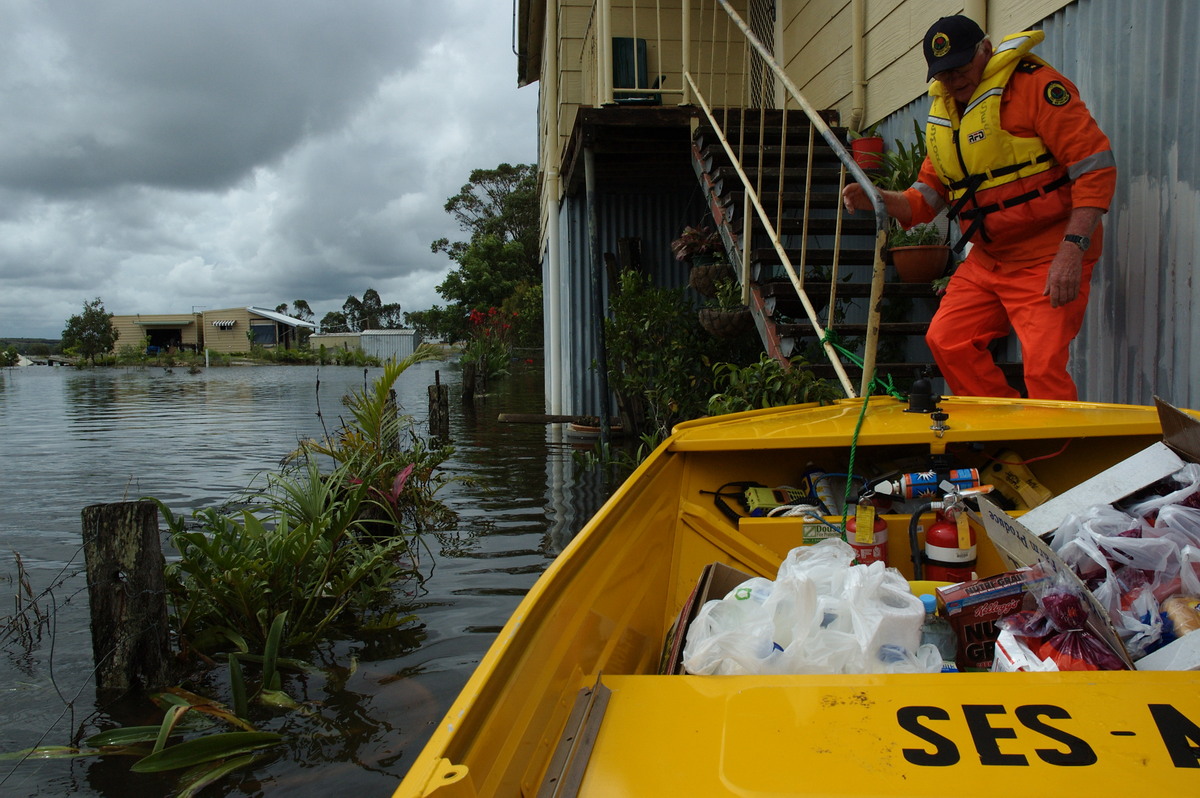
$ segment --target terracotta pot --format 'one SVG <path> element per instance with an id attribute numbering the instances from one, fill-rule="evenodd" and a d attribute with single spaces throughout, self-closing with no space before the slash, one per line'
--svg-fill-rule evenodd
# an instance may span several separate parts
<path id="1" fill-rule="evenodd" d="M 750 332 L 754 327 L 754 321 L 750 310 L 746 308 L 731 310 L 722 310 L 714 308 L 702 308 L 699 312 L 699 320 L 702 327 L 711 334 L 719 338 L 734 338 Z"/>
<path id="2" fill-rule="evenodd" d="M 712 297 L 716 295 L 716 283 L 723 279 L 733 278 L 733 272 L 731 266 L 726 262 L 715 262 L 703 265 L 693 265 L 689 273 L 689 286 L 705 297 Z"/>
<path id="3" fill-rule="evenodd" d="M 918 245 L 912 246 L 894 247 L 890 249 L 890 255 L 901 281 L 911 283 L 929 282 L 944 275 L 949 264 L 949 247 L 945 245 Z"/>
<path id="4" fill-rule="evenodd" d="M 882 169 L 884 164 L 883 160 L 884 142 L 883 137 L 868 136 L 850 140 L 851 152 L 857 164 L 866 171 L 877 171 Z"/>

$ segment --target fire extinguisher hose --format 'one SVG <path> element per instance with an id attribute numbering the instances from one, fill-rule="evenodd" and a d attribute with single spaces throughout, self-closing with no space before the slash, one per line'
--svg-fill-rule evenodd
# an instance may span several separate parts
<path id="1" fill-rule="evenodd" d="M 923 558 L 918 539 L 918 531 L 921 515 L 934 509 L 932 502 L 926 502 L 917 507 L 911 515 L 909 526 L 909 539 L 911 550 L 911 557 L 913 565 L 914 580 L 919 581 L 923 579 Z"/>

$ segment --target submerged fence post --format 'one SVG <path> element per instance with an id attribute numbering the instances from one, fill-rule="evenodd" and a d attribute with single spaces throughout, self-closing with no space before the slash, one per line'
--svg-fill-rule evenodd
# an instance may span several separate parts
<path id="1" fill-rule="evenodd" d="M 121 693 L 158 688 L 168 683 L 171 672 L 163 558 L 159 536 L 157 506 L 150 500 L 88 506 L 82 512 L 82 531 L 91 614 L 91 627 L 97 686 L 100 690 Z"/>
<path id="2" fill-rule="evenodd" d="M 449 431 L 448 386 L 440 384 L 440 371 L 435 371 L 435 384 L 428 387 L 429 413 L 429 428 L 431 436 L 448 437 Z"/>

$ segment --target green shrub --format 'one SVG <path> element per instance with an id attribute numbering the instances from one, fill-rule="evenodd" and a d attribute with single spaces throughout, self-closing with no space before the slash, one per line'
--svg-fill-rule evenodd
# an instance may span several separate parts
<path id="1" fill-rule="evenodd" d="M 707 407 L 710 416 L 756 409 L 812 402 L 830 402 L 842 396 L 840 389 L 833 383 L 816 377 L 805 361 L 799 358 L 792 359 L 790 368 L 784 368 L 782 364 L 764 353 L 757 362 L 743 367 L 732 363 L 716 363 L 713 368 L 718 391 L 709 398 Z"/>

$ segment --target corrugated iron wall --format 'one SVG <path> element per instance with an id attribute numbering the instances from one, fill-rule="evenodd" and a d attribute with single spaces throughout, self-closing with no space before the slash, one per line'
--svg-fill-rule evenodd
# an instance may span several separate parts
<path id="1" fill-rule="evenodd" d="M 1195 42 L 1200 29 L 1200 4 L 1192 0 L 1080 0 L 1035 26 L 1044 30 L 1047 38 L 1035 51 L 1073 81 L 1112 143 L 1119 174 L 1117 191 L 1104 223 L 1104 254 L 1093 275 L 1092 292 L 1084 328 L 1073 347 L 1071 367 L 1083 400 L 1146 404 L 1157 395 L 1177 405 L 1200 408 L 1200 281 L 1196 280 L 1196 259 L 1200 251 L 1200 114 L 1195 103 L 1200 80 L 1200 53 Z M 913 119 L 924 120 L 929 100 L 923 97 L 892 116 L 882 128 L 887 141 L 911 139 Z M 995 39 L 1014 31 L 989 31 Z"/>
<path id="2" fill-rule="evenodd" d="M 602 376 L 593 365 L 601 362 L 598 302 L 601 308 L 607 305 L 607 279 L 601 262 L 599 273 L 592 274 L 587 203 L 583 193 L 563 200 L 560 211 L 560 231 L 563 266 L 560 288 L 563 307 L 569 309 L 562 318 L 564 384 L 562 413 L 572 415 L 602 415 L 616 412 L 602 400 Z M 687 267 L 674 260 L 669 245 L 686 224 L 700 223 L 705 211 L 697 183 L 678 186 L 676 191 L 627 194 L 596 194 L 599 251 L 617 253 L 618 240 L 625 238 L 640 238 L 643 267 L 658 286 L 683 286 L 687 279 Z"/>

